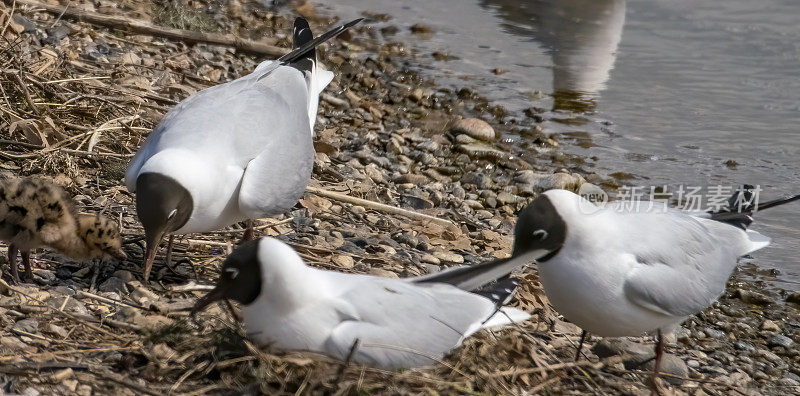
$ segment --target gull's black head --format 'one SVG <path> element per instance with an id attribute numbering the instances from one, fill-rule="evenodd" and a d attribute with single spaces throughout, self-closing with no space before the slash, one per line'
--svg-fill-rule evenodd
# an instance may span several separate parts
<path id="1" fill-rule="evenodd" d="M 244 305 L 252 303 L 261 294 L 262 283 L 261 268 L 258 256 L 258 250 L 260 239 L 245 242 L 228 256 L 223 263 L 220 276 L 214 289 L 196 303 L 193 309 L 193 313 L 200 311 L 213 302 L 223 299 L 232 299 Z"/>
<path id="2" fill-rule="evenodd" d="M 193 210 L 193 200 L 188 190 L 170 177 L 156 173 L 145 173 L 138 176 L 136 186 L 136 207 L 139 218 L 144 228 L 147 246 L 144 279 L 147 282 L 158 245 L 164 235 L 179 229 L 188 221 Z"/>
<path id="3" fill-rule="evenodd" d="M 540 262 L 546 261 L 553 257 L 562 247 L 566 238 L 567 230 L 567 225 L 556 209 L 548 195 L 541 195 L 519 213 L 515 231 L 515 236 L 512 257 L 530 253 Z"/>

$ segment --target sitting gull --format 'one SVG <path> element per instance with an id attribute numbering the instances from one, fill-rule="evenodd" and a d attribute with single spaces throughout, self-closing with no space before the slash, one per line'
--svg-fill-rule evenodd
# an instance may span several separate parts
<path id="1" fill-rule="evenodd" d="M 258 343 L 271 345 L 282 350 L 305 350 L 319 352 L 342 359 L 350 358 L 367 365 L 388 369 L 429 365 L 460 344 L 467 337 L 483 328 L 497 328 L 529 318 L 529 314 L 518 309 L 502 306 L 505 295 L 502 290 L 494 294 L 495 299 L 466 291 L 448 284 L 428 281 L 422 278 L 396 279 L 323 270 L 307 266 L 293 249 L 276 239 L 263 238 L 244 243 L 226 258 L 216 287 L 196 303 L 193 313 L 201 310 L 209 304 L 220 299 L 233 299 L 243 304 L 243 318 L 248 334 Z"/>

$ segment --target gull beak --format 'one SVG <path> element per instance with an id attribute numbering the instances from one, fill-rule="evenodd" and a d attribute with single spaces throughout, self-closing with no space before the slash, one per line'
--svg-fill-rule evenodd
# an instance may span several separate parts
<path id="1" fill-rule="evenodd" d="M 149 279 L 150 274 L 155 258 L 159 245 L 163 236 L 163 232 L 159 232 L 149 233 L 146 232 L 146 250 L 144 268 L 143 279 L 145 284 L 147 284 Z"/>
<path id="2" fill-rule="evenodd" d="M 191 316 L 193 316 L 204 309 L 209 305 L 214 302 L 221 300 L 225 297 L 226 290 L 219 285 L 216 287 L 207 294 L 199 299 L 193 307 L 191 312 Z"/>

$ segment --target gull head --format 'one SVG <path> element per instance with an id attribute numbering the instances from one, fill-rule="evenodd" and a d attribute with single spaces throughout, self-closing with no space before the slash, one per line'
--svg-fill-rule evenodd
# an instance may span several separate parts
<path id="1" fill-rule="evenodd" d="M 189 191 L 173 179 L 160 173 L 144 173 L 138 176 L 136 183 L 136 206 L 138 215 L 145 231 L 145 240 L 147 248 L 145 257 L 144 276 L 144 281 L 147 282 L 159 243 L 165 234 L 172 232 L 181 228 L 189 219 L 193 210 L 193 201 Z"/>
<path id="2" fill-rule="evenodd" d="M 558 197 L 551 196 L 548 192 L 538 197 L 520 212 L 515 229 L 515 235 L 512 256 L 528 256 L 540 262 L 547 261 L 558 253 L 565 242 L 567 231 L 566 223 L 554 204 Z"/>
<path id="3" fill-rule="evenodd" d="M 262 284 L 261 267 L 258 251 L 262 239 L 245 242 L 241 245 L 228 256 L 223 263 L 222 269 L 216 287 L 206 295 L 197 301 L 191 313 L 197 313 L 213 302 L 225 299 L 232 299 L 244 305 L 248 305 L 256 300 L 261 293 Z"/>

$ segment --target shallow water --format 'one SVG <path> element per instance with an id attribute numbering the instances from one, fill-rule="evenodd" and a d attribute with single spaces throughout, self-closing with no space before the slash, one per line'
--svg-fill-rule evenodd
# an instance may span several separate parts
<path id="1" fill-rule="evenodd" d="M 565 134 L 564 140 L 581 143 L 562 145 L 567 152 L 597 159 L 588 163 L 589 169 L 606 175 L 621 171 L 636 176 L 624 183 L 639 186 L 677 185 L 735 185 L 745 183 L 760 185 L 762 201 L 800 191 L 800 10 L 795 0 L 716 0 L 699 3 L 687 0 L 656 1 L 638 0 L 437 0 L 415 1 L 373 0 L 341 0 L 326 6 L 345 18 L 360 15 L 363 10 L 386 13 L 394 18 L 385 25 L 399 26 L 398 39 L 410 36 L 408 27 L 417 22 L 432 27 L 435 34 L 415 41 L 427 74 L 443 85 L 479 87 L 479 92 L 515 113 L 532 106 L 549 109 L 544 131 Z M 800 291 L 800 225 L 800 202 L 759 213 L 754 228 L 774 238 L 772 246 L 753 255 L 761 266 L 781 270 L 775 285 Z M 434 61 L 433 51 L 451 56 L 448 61 Z M 501 69 L 507 72 L 496 76 L 491 70 Z M 739 165 L 727 167 L 729 159 Z"/>

